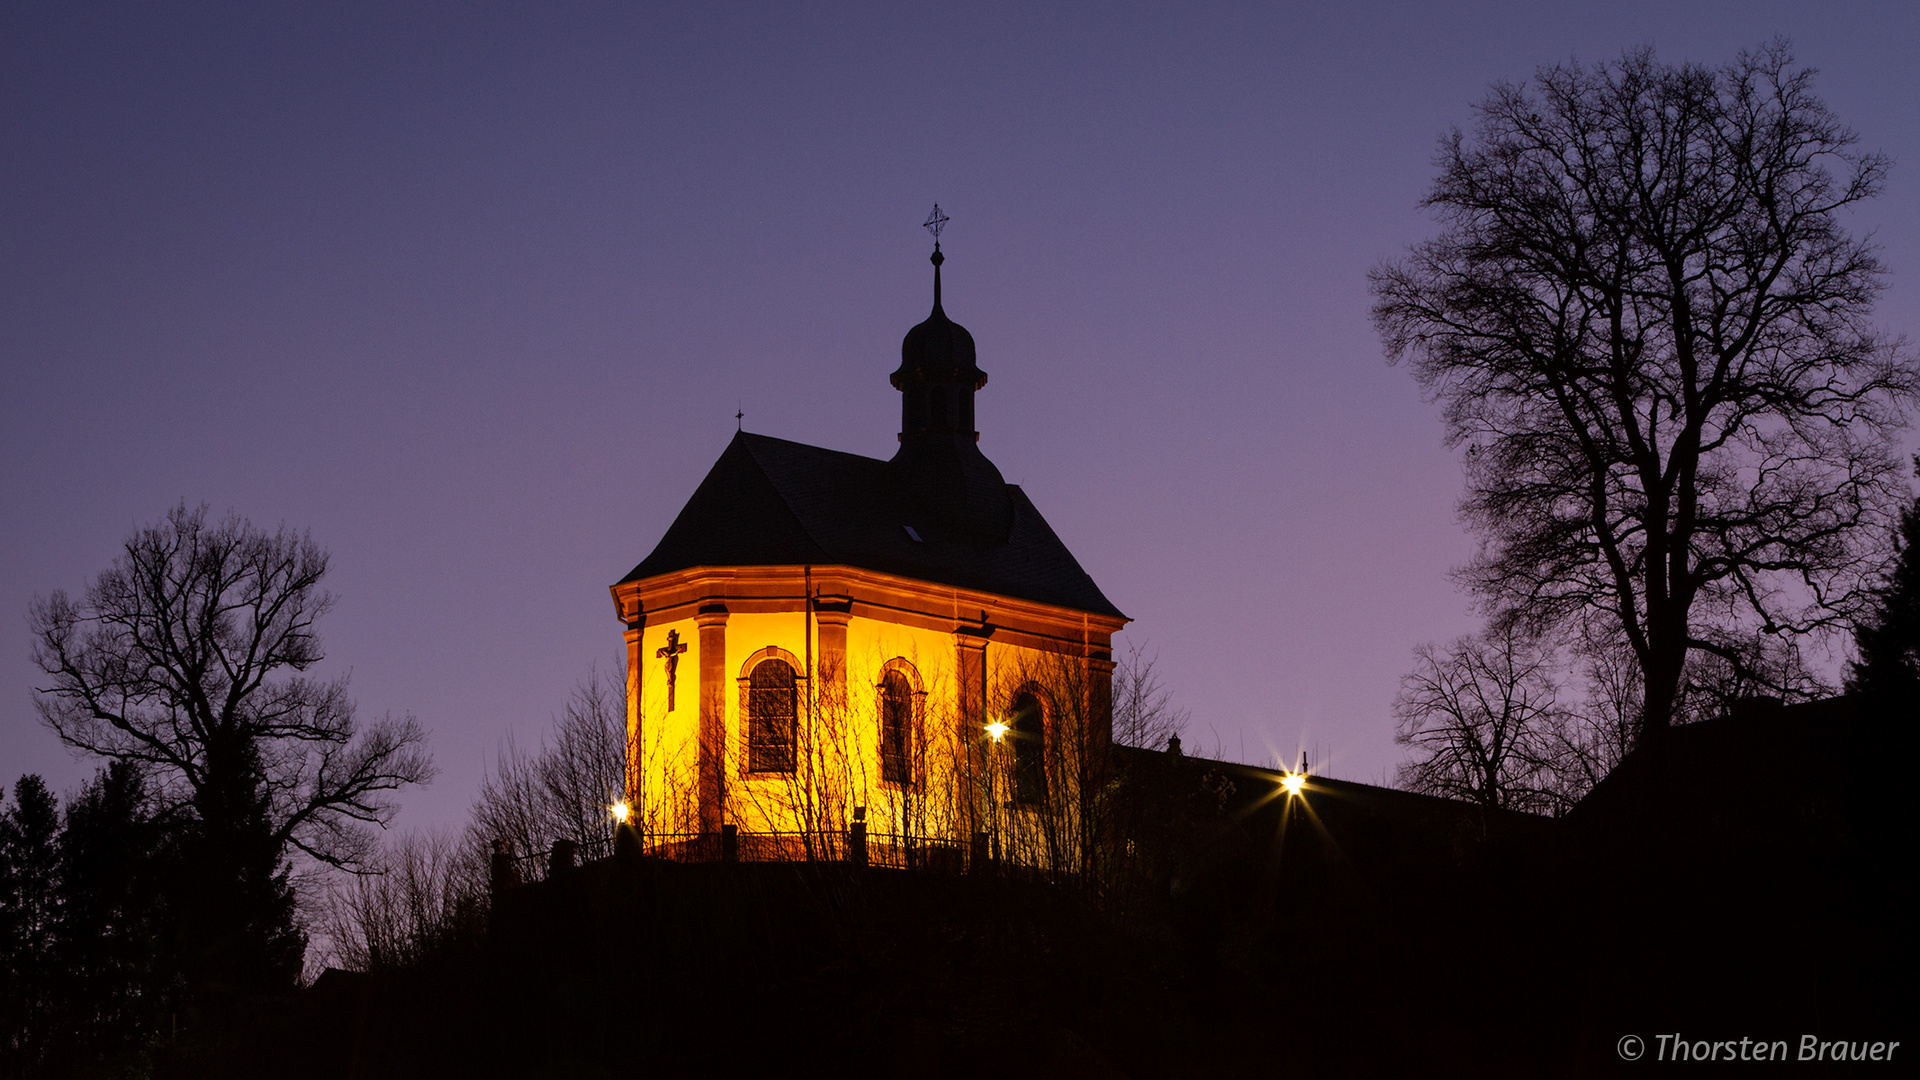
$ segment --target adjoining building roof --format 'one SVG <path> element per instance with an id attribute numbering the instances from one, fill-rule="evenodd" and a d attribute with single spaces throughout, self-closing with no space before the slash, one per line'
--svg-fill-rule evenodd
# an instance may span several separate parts
<path id="1" fill-rule="evenodd" d="M 1401 826 L 1452 826 L 1463 814 L 1470 815 L 1477 824 L 1509 832 L 1543 835 L 1555 819 L 1515 810 L 1481 807 L 1475 803 L 1314 774 L 1307 777 L 1303 793 L 1318 812 L 1355 814 Z M 1223 810 L 1231 816 L 1245 816 L 1274 800 L 1287 770 L 1186 755 L 1173 755 L 1162 749 L 1114 745 L 1117 761 L 1132 768 L 1149 768 L 1174 763 L 1195 773 L 1216 772 L 1236 785 Z"/>
<path id="2" fill-rule="evenodd" d="M 889 462 L 745 432 L 736 435 L 651 554 L 620 581 L 624 583 L 700 566 L 847 565 L 1123 619 L 1016 484 L 1005 485 L 1014 513 L 1005 539 L 979 537 L 948 525 Z"/>

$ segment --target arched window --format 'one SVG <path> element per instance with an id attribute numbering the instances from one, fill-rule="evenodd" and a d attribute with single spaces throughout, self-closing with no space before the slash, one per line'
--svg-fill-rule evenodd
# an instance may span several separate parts
<path id="1" fill-rule="evenodd" d="M 881 777 L 883 781 L 904 785 L 912 783 L 911 742 L 913 707 L 913 690 L 905 674 L 898 670 L 888 670 L 881 684 L 881 720 L 880 741 Z"/>
<path id="2" fill-rule="evenodd" d="M 1047 777 L 1045 765 L 1045 727 L 1043 710 L 1037 696 L 1023 691 L 1012 703 L 1010 733 L 1012 741 L 1014 798 L 1016 802 L 1027 804 L 1044 803 L 1047 797 Z"/>
<path id="3" fill-rule="evenodd" d="M 748 689 L 748 772 L 789 772 L 794 771 L 797 718 L 797 695 L 795 671 L 791 665 L 781 659 L 766 659 L 752 669 Z"/>

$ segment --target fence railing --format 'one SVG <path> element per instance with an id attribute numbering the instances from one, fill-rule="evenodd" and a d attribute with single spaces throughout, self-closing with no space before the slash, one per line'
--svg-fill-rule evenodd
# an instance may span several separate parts
<path id="1" fill-rule="evenodd" d="M 726 825 L 721 831 L 631 834 L 638 854 L 644 857 L 684 863 L 729 862 L 780 863 L 827 862 L 954 875 L 976 872 L 987 858 L 983 835 L 972 841 L 898 833 L 867 833 L 859 826 L 842 832 L 747 832 Z M 545 880 L 572 868 L 612 856 L 617 846 L 613 836 L 583 842 L 560 840 L 547 850 L 518 855 L 499 849 L 495 851 L 495 887 Z"/>

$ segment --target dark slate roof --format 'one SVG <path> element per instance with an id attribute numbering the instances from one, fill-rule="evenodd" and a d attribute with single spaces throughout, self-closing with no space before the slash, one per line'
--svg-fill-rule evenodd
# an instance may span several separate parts
<path id="1" fill-rule="evenodd" d="M 947 526 L 901 483 L 889 462 L 744 432 L 736 435 L 651 554 L 622 579 L 623 583 L 698 566 L 849 565 L 917 579 L 1122 618 L 1017 485 L 1006 485 L 1013 509 L 1012 526 L 1004 542 L 981 539 Z M 922 539 L 917 543 L 906 533 L 910 525 Z"/>

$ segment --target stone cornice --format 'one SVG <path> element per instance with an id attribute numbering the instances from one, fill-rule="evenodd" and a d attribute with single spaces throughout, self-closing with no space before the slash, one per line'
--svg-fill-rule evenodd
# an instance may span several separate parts
<path id="1" fill-rule="evenodd" d="M 694 617 L 702 606 L 720 604 L 732 614 L 797 612 L 803 609 L 808 584 L 833 614 L 942 631 L 994 632 L 994 640 L 1042 648 L 1081 644 L 1097 657 L 1110 649 L 1111 636 L 1129 620 L 848 566 L 767 566 L 763 567 L 695 567 L 613 586 L 611 591 L 622 620 L 629 624 L 673 621 Z"/>

